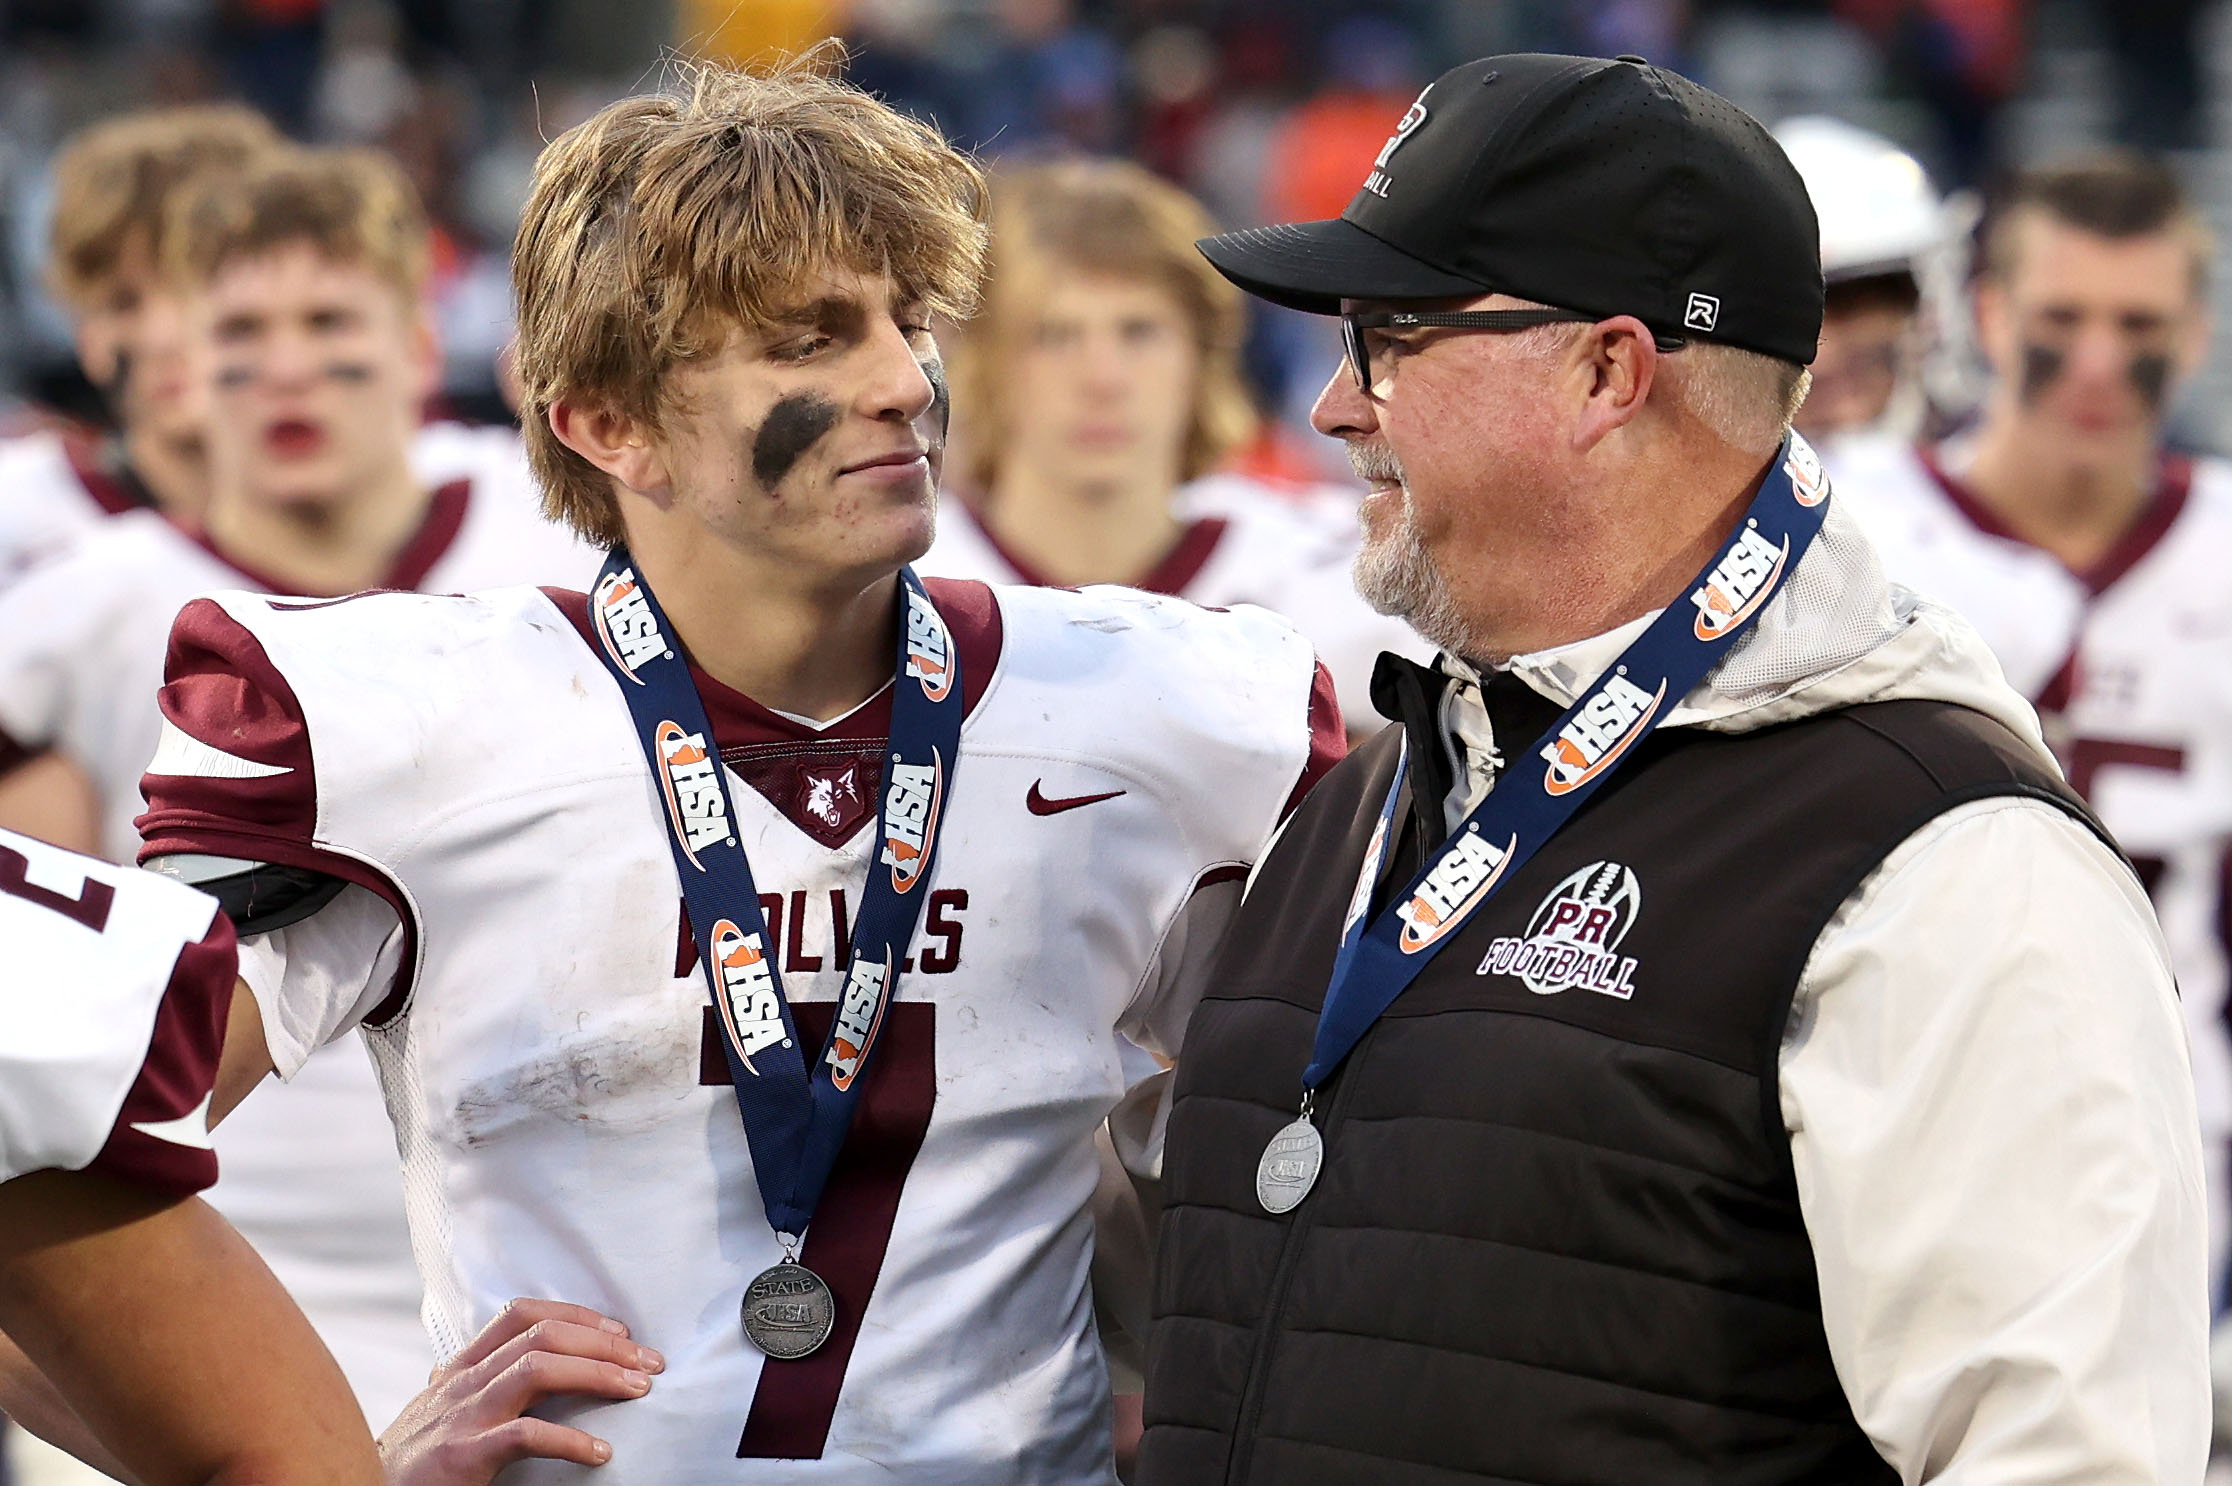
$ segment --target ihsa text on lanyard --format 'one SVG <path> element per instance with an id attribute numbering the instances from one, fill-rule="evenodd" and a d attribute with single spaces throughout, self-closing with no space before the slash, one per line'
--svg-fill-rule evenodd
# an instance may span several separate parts
<path id="1" fill-rule="evenodd" d="M 620 684 L 651 770 L 664 797 L 669 837 L 700 959 L 705 971 L 764 1207 L 785 1256 L 747 1285 L 741 1308 L 744 1332 L 769 1358 L 800 1358 L 819 1348 L 834 1326 L 836 1301 L 826 1282 L 795 1260 L 801 1241 L 848 1132 L 875 1043 L 922 913 L 922 885 L 935 857 L 941 804 L 952 786 L 964 707 L 958 656 L 950 631 L 911 568 L 899 573 L 904 612 L 898 639 L 889 744 L 878 815 L 878 853 L 852 930 L 850 968 L 829 1037 L 814 1062 L 807 1062 L 778 972 L 712 727 L 661 608 L 624 548 L 615 547 L 602 570 L 590 606 L 604 659 Z"/>

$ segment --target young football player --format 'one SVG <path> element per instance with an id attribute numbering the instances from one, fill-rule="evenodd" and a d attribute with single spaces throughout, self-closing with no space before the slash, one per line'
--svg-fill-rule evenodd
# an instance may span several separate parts
<path id="1" fill-rule="evenodd" d="M 222 1219 L 196 1197 L 218 1174 L 207 1131 L 212 1089 L 235 983 L 235 932 L 211 898 L 151 874 L 90 859 L 0 830 L 0 936 L 9 947 L 9 975 L 0 986 L 0 1331 L 0 1405 L 20 1421 L 79 1442 L 96 1465 L 142 1483 L 377 1482 L 382 1478 L 369 1435 L 337 1367 L 268 1270 Z M 35 1365 L 69 1411 L 58 1416 L 53 1392 L 31 1384 Z"/>
<path id="2" fill-rule="evenodd" d="M 102 803 L 101 854 L 129 860 L 136 846 L 140 772 L 173 767 L 185 740 L 165 734 L 156 702 L 170 622 L 194 596 L 223 588 L 324 598 L 374 587 L 454 591 L 516 581 L 585 582 L 597 559 L 517 488 L 462 481 L 428 489 L 408 460 L 419 406 L 436 375 L 437 355 L 423 298 L 428 231 L 407 183 L 385 157 L 363 152 L 275 150 L 188 195 L 171 233 L 171 275 L 197 307 L 195 362 L 208 382 L 206 438 L 213 483 L 202 529 L 190 532 L 151 510 L 108 520 L 0 595 L 0 732 L 14 761 L 46 749 L 85 773 Z M 283 1097 L 256 1104 L 219 1138 L 228 1176 L 211 1198 L 258 1247 L 326 1337 L 376 1424 L 384 1425 L 423 1384 L 432 1359 L 419 1317 L 421 1293 L 408 1249 L 394 1147 L 373 1073 L 360 1047 L 343 1045 L 314 1060 Z"/>
<path id="3" fill-rule="evenodd" d="M 1095 1132 L 1130 1095 L 1120 1150 L 1152 1172 L 1155 1066 L 1126 1047 L 1171 1055 L 1249 861 L 1341 743 L 1329 686 L 1302 637 L 1258 608 L 1216 613 L 1148 594 L 919 583 L 905 566 L 930 546 L 946 402 L 929 319 L 968 309 L 982 264 L 982 177 L 930 129 L 798 63 L 770 77 L 695 69 L 680 94 L 619 101 L 545 150 L 514 253 L 527 435 L 550 508 L 612 552 L 591 592 L 524 587 L 459 598 L 380 593 L 322 605 L 227 594 L 189 604 L 174 632 L 144 856 L 241 902 L 246 1006 L 227 1048 L 227 1088 L 297 1071 L 317 1048 L 362 1025 L 389 1096 L 437 1347 L 459 1348 L 519 1293 L 591 1307 L 667 1358 L 655 1390 L 548 1412 L 560 1436 L 536 1447 L 629 1482 L 1108 1480 L 1112 1466 L 1108 1374 L 1091 1316 Z"/>
<path id="4" fill-rule="evenodd" d="M 199 105 L 132 114 L 94 126 L 70 142 L 56 158 L 47 278 L 50 292 L 68 315 L 84 376 L 104 395 L 116 426 L 112 434 L 51 428 L 0 444 L 0 582 L 109 515 L 150 506 L 190 519 L 198 516 L 208 490 L 200 389 L 187 367 L 186 307 L 160 274 L 165 207 L 198 176 L 223 175 L 281 142 L 261 115 L 238 105 Z"/>
<path id="5" fill-rule="evenodd" d="M 1349 570 L 1358 544 L 1354 497 L 1327 490 L 1281 491 L 1219 468 L 1256 423 L 1240 370 L 1244 299 L 1192 246 L 1218 229 L 1187 195 L 1128 162 L 1075 160 L 1002 170 L 992 182 L 992 264 L 984 309 L 956 348 L 961 502 L 949 502 L 921 572 L 1001 583 L 1120 583 L 1214 607 L 1253 602 L 1288 617 L 1311 640 L 1332 674 L 1352 732 L 1381 727 L 1367 694 L 1373 666 L 1383 649 L 1424 657 L 1428 650 L 1404 622 L 1376 614 L 1355 592 Z"/>
<path id="6" fill-rule="evenodd" d="M 2222 575 L 2232 548 L 2232 465 L 2170 453 L 2162 442 L 2167 405 L 2207 352 L 2209 235 L 2166 169 L 2137 159 L 2107 156 L 2023 174 L 1987 221 L 1975 316 L 1996 380 L 1974 431 L 1935 446 L 1857 443 L 1843 449 L 1837 486 L 1865 521 L 1891 577 L 1959 609 L 1991 643 L 2009 680 L 2035 701 L 2068 774 L 2140 867 L 2171 947 L 2189 1028 L 2211 1177 L 2216 1286 L 2221 1294 L 2232 1219 L 2226 1207 L 2225 1141 L 2232 1132 L 2232 1052 L 2224 1020 L 2232 859 L 2232 605 Z"/>

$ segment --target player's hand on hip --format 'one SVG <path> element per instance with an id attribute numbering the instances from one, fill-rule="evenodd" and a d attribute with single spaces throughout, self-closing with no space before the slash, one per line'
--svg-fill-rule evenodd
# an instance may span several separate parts
<path id="1" fill-rule="evenodd" d="M 389 1486 L 486 1486 L 503 1467 L 526 1458 L 548 1458 L 595 1466 L 611 1458 L 610 1444 L 584 1431 L 525 1415 L 542 1400 L 561 1395 L 629 1400 L 644 1395 L 664 1363 L 660 1353 L 631 1341 L 623 1324 L 586 1307 L 545 1300 L 517 1299 L 505 1307 L 466 1348 L 433 1371 L 428 1385 L 380 1437 L 379 1446 Z"/>

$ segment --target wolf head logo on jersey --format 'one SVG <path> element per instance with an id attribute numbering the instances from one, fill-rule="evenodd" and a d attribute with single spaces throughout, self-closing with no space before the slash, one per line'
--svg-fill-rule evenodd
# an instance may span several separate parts
<path id="1" fill-rule="evenodd" d="M 1750 617 L 1771 591 L 1789 555 L 1788 538 L 1778 547 L 1758 534 L 1755 523 L 1748 523 L 1734 544 L 1690 598 L 1697 611 L 1692 628 L 1697 639 L 1710 642 L 1724 637 Z"/>
<path id="2" fill-rule="evenodd" d="M 716 980 L 716 1005 L 748 1072 L 759 1075 L 752 1057 L 772 1044 L 788 1041 L 780 1000 L 761 934 L 747 934 L 734 922 L 724 918 L 715 923 L 710 935 L 710 965 Z"/>
<path id="3" fill-rule="evenodd" d="M 853 963 L 840 1002 L 826 1060 L 832 1071 L 832 1086 L 841 1092 L 851 1088 L 880 1028 L 884 1007 L 884 991 L 893 970 L 889 950 L 882 962 L 863 957 Z"/>
<path id="4" fill-rule="evenodd" d="M 1793 496 L 1801 506 L 1810 508 L 1819 505 L 1830 493 L 1830 482 L 1817 454 L 1803 438 L 1794 435 L 1791 440 L 1791 449 L 1783 469 L 1792 482 Z"/>
<path id="5" fill-rule="evenodd" d="M 907 596 L 905 674 L 919 682 L 926 698 L 932 702 L 943 701 L 950 692 L 952 677 L 952 640 L 940 615 L 926 597 L 909 586 Z"/>
<path id="6" fill-rule="evenodd" d="M 599 638 L 624 675 L 638 685 L 644 684 L 636 670 L 649 661 L 672 653 L 632 567 L 601 577 L 590 606 Z"/>
<path id="7" fill-rule="evenodd" d="M 890 868 L 893 890 L 903 894 L 912 890 L 919 881 L 927 863 L 937 827 L 942 791 L 942 760 L 933 751 L 932 762 L 924 766 L 893 762 L 885 787 L 883 813 L 887 835 L 880 860 Z"/>
<path id="8" fill-rule="evenodd" d="M 1403 925 L 1397 944 L 1406 955 L 1421 952 L 1460 925 L 1496 885 L 1517 843 L 1514 834 L 1501 849 L 1492 845 L 1470 828 L 1456 836 L 1408 902 L 1397 910 Z"/>
<path id="9" fill-rule="evenodd" d="M 687 731 L 673 721 L 662 721 L 655 730 L 654 742 L 661 765 L 661 786 L 677 833 L 683 841 L 685 854 L 694 867 L 705 870 L 696 853 L 714 843 L 735 838 L 717 771 L 719 765 L 700 734 Z"/>
<path id="10" fill-rule="evenodd" d="M 1666 684 L 1662 679 L 1655 693 L 1646 693 L 1619 672 L 1609 677 L 1604 685 L 1539 753 L 1548 764 L 1543 788 L 1555 798 L 1579 789 L 1611 767 L 1627 749 L 1650 730 L 1650 722 L 1665 696 Z"/>

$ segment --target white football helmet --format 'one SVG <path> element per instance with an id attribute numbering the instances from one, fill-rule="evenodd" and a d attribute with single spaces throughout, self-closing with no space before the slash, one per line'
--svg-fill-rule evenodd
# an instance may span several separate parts
<path id="1" fill-rule="evenodd" d="M 1820 224 L 1822 268 L 1827 282 L 1917 269 L 1917 261 L 1941 245 L 1945 235 L 1944 206 L 1919 161 L 1889 141 L 1840 120 L 1823 116 L 1802 116 L 1783 121 L 1773 132 L 1808 187 Z"/>

